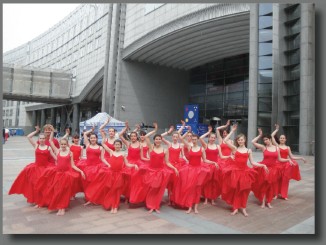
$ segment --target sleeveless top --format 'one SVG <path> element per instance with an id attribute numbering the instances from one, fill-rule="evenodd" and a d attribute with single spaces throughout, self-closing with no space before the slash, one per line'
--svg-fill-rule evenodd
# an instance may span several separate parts
<path id="1" fill-rule="evenodd" d="M 238 151 L 236 151 L 234 155 L 234 164 L 235 164 L 237 168 L 241 169 L 245 169 L 248 168 L 247 161 L 248 163 L 249 156 L 248 152 L 242 153 Z"/>
<path id="2" fill-rule="evenodd" d="M 170 163 L 174 163 L 179 162 L 180 154 L 181 151 L 180 144 L 178 148 L 173 148 L 172 145 L 168 148 L 169 152 L 169 159 Z"/>
<path id="3" fill-rule="evenodd" d="M 131 146 L 129 146 L 128 149 L 128 155 L 127 157 L 128 161 L 132 162 L 136 162 L 140 160 L 140 147 L 137 147 L 135 148 Z"/>
<path id="4" fill-rule="evenodd" d="M 283 149 L 279 147 L 280 153 L 281 158 L 287 159 L 289 154 L 289 149 L 288 148 L 284 149 Z"/>
<path id="5" fill-rule="evenodd" d="M 273 166 L 276 162 L 278 158 L 278 154 L 277 151 L 273 152 L 269 151 L 266 149 L 263 153 L 264 158 L 263 158 L 262 162 L 268 167 L 269 167 Z"/>
<path id="6" fill-rule="evenodd" d="M 70 150 L 73 154 L 73 158 L 74 162 L 75 162 L 79 161 L 82 153 L 82 149 L 81 146 L 77 145 L 71 145 L 70 148 Z"/>
<path id="7" fill-rule="evenodd" d="M 57 171 L 63 172 L 65 171 L 69 171 L 71 168 L 71 163 L 70 154 L 69 154 L 66 156 L 61 156 L 60 154 L 60 150 L 59 153 L 57 155 L 57 163 L 56 167 Z"/>
<path id="8" fill-rule="evenodd" d="M 231 150 L 226 143 L 222 142 L 220 145 L 222 154 L 223 156 L 227 156 L 231 155 Z"/>
<path id="9" fill-rule="evenodd" d="M 122 155 L 118 156 L 116 156 L 112 155 L 110 158 L 110 162 L 111 168 L 109 168 L 113 171 L 117 172 L 121 171 L 124 165 L 124 157 Z"/>
<path id="10" fill-rule="evenodd" d="M 87 161 L 87 165 L 95 165 L 100 164 L 101 160 L 100 161 L 101 151 L 100 147 L 96 149 L 94 149 L 89 146 L 88 148 L 87 146 L 86 153 Z"/>
<path id="11" fill-rule="evenodd" d="M 48 165 L 49 157 L 53 158 L 52 157 L 50 154 L 50 152 L 48 146 L 45 150 L 41 150 L 38 144 L 38 146 L 35 151 L 35 163 L 39 166 L 46 166 Z"/>
<path id="12" fill-rule="evenodd" d="M 197 152 L 192 151 L 192 148 L 190 149 L 189 154 L 189 164 L 193 166 L 197 166 L 201 165 L 201 159 L 202 155 L 201 148 L 200 146 L 200 150 Z"/>
<path id="13" fill-rule="evenodd" d="M 161 169 L 165 166 L 164 162 L 164 158 L 165 156 L 164 151 L 160 153 L 156 153 L 153 149 L 150 153 L 150 160 L 149 167 L 153 169 Z"/>
<path id="14" fill-rule="evenodd" d="M 147 155 L 149 149 L 148 146 L 144 146 L 142 147 L 143 149 L 143 157 L 145 158 L 149 157 Z"/>
<path id="15" fill-rule="evenodd" d="M 208 146 L 208 144 L 206 150 L 205 148 L 206 155 L 206 159 L 209 160 L 216 162 L 218 161 L 218 148 L 214 149 L 209 149 Z"/>

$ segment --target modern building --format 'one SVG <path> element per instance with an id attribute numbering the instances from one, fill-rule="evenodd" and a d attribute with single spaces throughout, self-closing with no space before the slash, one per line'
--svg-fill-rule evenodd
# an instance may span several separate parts
<path id="1" fill-rule="evenodd" d="M 221 119 L 220 123 L 225 123 L 228 118 L 239 122 L 239 131 L 245 133 L 250 140 L 257 135 L 257 128 L 261 127 L 267 134 L 273 130 L 275 122 L 280 124 L 280 133 L 284 133 L 292 150 L 304 154 L 312 154 L 315 135 L 315 111 L 314 107 L 315 81 L 315 5 L 310 3 L 290 4 L 267 3 L 255 4 L 224 3 L 204 4 L 139 4 L 111 4 L 83 4 L 51 29 L 27 43 L 4 54 L 2 62 L 17 66 L 38 69 L 54 69 L 71 73 L 70 99 L 69 103 L 20 103 L 19 113 L 27 116 L 20 116 L 18 121 L 10 120 L 18 126 L 32 126 L 37 123 L 43 125 L 46 121 L 58 125 L 62 128 L 68 125 L 78 130 L 78 122 L 104 110 L 119 120 L 128 120 L 131 125 L 142 122 L 149 124 L 156 120 L 161 128 L 166 128 L 171 124 L 177 124 L 183 117 L 185 104 L 199 104 L 199 122 L 209 122 L 213 117 Z M 4 106 L 4 121 L 9 124 L 10 107 Z"/>

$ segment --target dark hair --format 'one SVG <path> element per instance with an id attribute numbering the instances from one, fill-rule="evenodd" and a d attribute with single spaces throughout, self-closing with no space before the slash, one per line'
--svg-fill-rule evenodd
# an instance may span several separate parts
<path id="1" fill-rule="evenodd" d="M 266 138 L 267 138 L 271 140 L 272 139 L 271 134 L 267 134 L 263 135 L 262 139 L 263 137 L 263 139 Z"/>
<path id="2" fill-rule="evenodd" d="M 161 134 L 155 134 L 153 137 L 153 139 L 154 141 L 156 137 L 160 137 L 162 140 L 162 138 Z"/>
<path id="3" fill-rule="evenodd" d="M 94 133 L 90 133 L 89 136 L 90 137 L 93 135 L 97 136 L 96 137 L 96 139 L 98 139 L 98 135 Z"/>
<path id="4" fill-rule="evenodd" d="M 131 132 L 130 134 L 130 138 L 132 134 L 136 134 L 135 135 L 137 138 L 138 140 L 138 136 L 136 132 Z"/>
<path id="5" fill-rule="evenodd" d="M 79 139 L 80 138 L 78 134 L 74 134 L 72 138 L 75 139 Z"/>
<path id="6" fill-rule="evenodd" d="M 280 144 L 279 137 L 276 135 L 274 135 L 274 138 L 277 144 Z"/>
<path id="7" fill-rule="evenodd" d="M 196 134 L 192 134 L 192 137 L 197 137 L 195 138 L 199 139 L 199 136 Z"/>
<path id="8" fill-rule="evenodd" d="M 118 144 L 119 142 L 122 147 L 122 141 L 120 139 L 116 139 L 114 142 L 114 144 L 118 142 Z"/>
<path id="9" fill-rule="evenodd" d="M 142 130 L 139 132 L 140 137 L 141 136 L 145 136 L 146 134 L 146 132 Z"/>

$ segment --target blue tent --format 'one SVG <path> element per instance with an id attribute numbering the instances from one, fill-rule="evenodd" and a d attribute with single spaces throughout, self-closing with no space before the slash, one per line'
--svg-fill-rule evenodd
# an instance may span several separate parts
<path id="1" fill-rule="evenodd" d="M 111 127 L 117 130 L 117 132 L 120 132 L 125 126 L 125 122 L 120 121 L 112 117 L 107 113 L 106 112 L 102 112 L 100 113 L 99 113 L 93 117 L 85 121 L 81 122 L 80 123 L 80 130 L 81 134 L 85 129 L 87 131 L 91 129 L 94 125 L 95 126 L 95 130 L 94 131 L 98 136 L 98 142 L 100 143 L 102 140 L 101 134 L 98 131 L 101 125 L 105 123 L 107 121 L 108 117 L 111 117 L 110 121 L 106 126 L 105 128 L 106 134 L 109 127 L 110 129 Z"/>

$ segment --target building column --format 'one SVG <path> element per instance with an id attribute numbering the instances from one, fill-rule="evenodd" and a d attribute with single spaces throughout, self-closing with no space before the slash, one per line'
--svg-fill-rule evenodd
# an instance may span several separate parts
<path id="1" fill-rule="evenodd" d="M 51 126 L 52 124 L 55 129 L 56 126 L 56 108 L 51 108 Z"/>
<path id="2" fill-rule="evenodd" d="M 41 112 L 41 124 L 40 122 L 41 125 L 39 126 L 43 127 L 46 123 L 46 114 L 45 109 L 42 109 Z"/>
<path id="3" fill-rule="evenodd" d="M 62 108 L 61 106 L 60 122 L 60 133 L 63 133 L 64 135 L 65 131 L 65 126 L 67 118 L 66 109 L 64 105 Z"/>
<path id="4" fill-rule="evenodd" d="M 112 17 L 113 11 L 113 3 L 111 3 L 109 7 L 108 16 L 108 23 L 107 32 L 105 57 L 104 70 L 103 84 L 102 93 L 102 102 L 101 111 L 104 112 L 108 112 L 109 110 L 109 101 L 110 99 L 108 97 L 110 92 L 108 89 L 110 86 L 107 85 L 111 82 L 109 79 L 109 72 L 110 56 L 110 52 L 111 44 L 110 46 L 111 36 Z"/>
<path id="5" fill-rule="evenodd" d="M 250 41 L 249 52 L 249 83 L 248 106 L 248 126 L 247 139 L 248 141 L 254 138 L 257 134 L 257 114 L 258 102 L 257 95 L 258 73 L 258 26 L 259 8 L 259 4 L 250 4 L 250 38 L 249 43 Z M 250 146 L 250 144 L 247 145 Z"/>
<path id="6" fill-rule="evenodd" d="M 300 154 L 305 155 L 311 155 L 314 147 L 313 142 L 315 140 L 314 136 L 315 134 L 314 127 L 315 129 L 315 105 L 314 101 L 315 95 L 315 52 L 314 54 L 315 46 L 315 13 L 314 4 L 308 3 L 301 3 L 301 37 L 300 46 L 301 44 L 300 53 L 300 112 L 299 135 L 299 150 Z"/>
<path id="7" fill-rule="evenodd" d="M 32 130 L 37 124 L 37 114 L 35 110 L 33 111 L 32 112 Z"/>
<path id="8" fill-rule="evenodd" d="M 79 132 L 80 113 L 80 104 L 74 104 L 73 107 L 73 113 L 72 126 L 72 130 L 71 134 L 73 135 L 78 132 Z"/>

